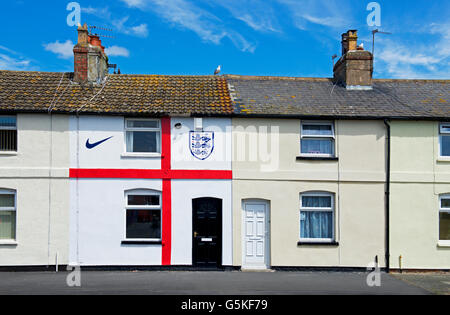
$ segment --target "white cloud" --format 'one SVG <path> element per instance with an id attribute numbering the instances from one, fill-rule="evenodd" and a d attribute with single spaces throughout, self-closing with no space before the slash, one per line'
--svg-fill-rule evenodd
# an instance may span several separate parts
<path id="1" fill-rule="evenodd" d="M 143 37 L 147 37 L 148 35 L 148 29 L 147 24 L 142 24 L 137 26 L 131 27 L 131 33 L 132 33 L 138 36 Z"/>
<path id="2" fill-rule="evenodd" d="M 38 67 L 32 66 L 32 61 L 22 56 L 18 53 L 4 46 L 0 46 L 0 70 L 26 71 L 33 70 L 37 70 Z"/>
<path id="3" fill-rule="evenodd" d="M 450 77 L 450 31 L 448 25 L 442 25 L 432 24 L 428 29 L 428 33 L 422 34 L 417 34 L 417 36 L 424 36 L 429 38 L 424 42 L 420 43 L 389 39 L 379 38 L 377 44 L 379 48 L 375 53 L 375 71 L 379 74 L 384 72 L 395 78 L 416 79 L 441 79 Z"/>
<path id="4" fill-rule="evenodd" d="M 216 0 L 216 3 L 223 7 L 231 13 L 235 19 L 242 21 L 255 31 L 262 32 L 281 32 L 281 28 L 279 25 L 276 12 L 273 7 L 271 1 L 249 0 Z"/>
<path id="5" fill-rule="evenodd" d="M 145 0 L 121 0 L 124 2 L 129 6 L 132 7 L 139 7 L 137 8 L 144 6 L 145 4 Z"/>
<path id="6" fill-rule="evenodd" d="M 57 41 L 53 43 L 44 44 L 45 51 L 49 51 L 54 53 L 58 55 L 59 58 L 64 59 L 69 59 L 73 57 L 73 51 L 74 43 L 70 40 L 65 41 L 67 42 L 61 42 Z"/>
<path id="7" fill-rule="evenodd" d="M 105 49 L 105 53 L 109 56 L 122 57 L 129 57 L 130 53 L 126 48 L 118 46 L 112 46 Z"/>
<path id="8" fill-rule="evenodd" d="M 147 24 L 141 24 L 137 26 L 128 26 L 125 24 L 129 21 L 129 16 L 126 16 L 121 19 L 117 20 L 112 20 L 111 22 L 117 30 L 118 31 L 125 34 L 130 35 L 132 35 L 140 37 L 147 37 L 148 35 L 148 29 Z"/>
<path id="9" fill-rule="evenodd" d="M 337 0 L 304 0 L 300 1 L 296 0 L 276 0 L 280 3 L 286 6 L 292 13 L 294 20 L 294 24 L 300 29 L 305 30 L 309 29 L 312 24 L 339 29 L 344 29 L 352 24 L 352 15 L 347 3 Z"/>
<path id="10" fill-rule="evenodd" d="M 218 45 L 226 38 L 230 39 L 239 50 L 246 52 L 254 52 L 256 44 L 252 44 L 237 32 L 226 27 L 221 19 L 190 1 L 184 0 L 121 0 L 129 6 L 137 8 L 146 11 L 152 11 L 172 25 L 178 27 L 192 31 L 198 35 L 204 41 L 213 43 Z"/>

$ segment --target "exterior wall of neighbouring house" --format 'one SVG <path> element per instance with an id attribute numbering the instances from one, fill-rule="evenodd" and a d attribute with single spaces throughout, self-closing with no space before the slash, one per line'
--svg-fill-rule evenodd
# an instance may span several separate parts
<path id="1" fill-rule="evenodd" d="M 439 195 L 450 193 L 450 159 L 439 159 L 439 122 L 411 121 L 392 121 L 392 159 L 390 236 L 391 240 L 391 268 L 400 268 L 400 255 L 403 269 L 450 269 L 450 247 L 439 243 Z"/>
<path id="2" fill-rule="evenodd" d="M 58 256 L 58 264 L 67 264 L 69 251 L 68 243 L 69 237 L 69 202 L 70 196 L 68 172 L 69 160 L 69 116 L 38 114 L 17 114 L 18 148 L 17 154 L 0 154 L 0 189 L 14 190 L 17 196 L 16 231 L 16 243 L 0 242 L 0 266 L 38 266 L 55 265 Z M 54 132 L 49 132 L 51 127 Z"/>
<path id="3" fill-rule="evenodd" d="M 71 136 L 71 168 L 93 170 L 97 169 L 123 171 L 135 174 L 134 178 L 127 177 L 119 178 L 116 173 L 104 178 L 71 178 L 71 199 L 70 262 L 88 266 L 109 266 L 133 265 L 152 266 L 167 265 L 167 258 L 163 258 L 169 247 L 170 265 L 192 265 L 192 240 L 193 236 L 192 223 L 192 199 L 205 197 L 222 199 L 223 223 L 222 264 L 232 266 L 232 222 L 231 179 L 222 179 L 180 178 L 186 173 L 195 178 L 196 171 L 208 172 L 223 171 L 231 172 L 231 119 L 203 118 L 203 129 L 214 133 L 214 148 L 210 157 L 204 160 L 200 160 L 194 157 L 190 149 L 190 131 L 194 130 L 194 118 L 170 118 L 170 150 L 167 152 L 166 144 L 162 140 L 162 155 L 146 156 L 134 156 L 125 154 L 125 117 L 82 116 L 78 119 L 72 116 L 70 124 Z M 163 237 L 162 244 L 123 244 L 125 232 L 125 191 L 148 189 L 164 194 L 170 194 L 171 204 L 169 215 L 163 203 L 162 210 L 163 222 L 166 215 L 170 216 L 171 237 L 169 241 Z M 164 186 L 162 178 L 171 172 L 168 168 L 177 171 L 180 177 L 171 179 L 170 192 Z M 108 141 L 90 150 L 84 146 L 88 138 L 93 143 L 110 137 Z M 162 170 L 166 172 L 158 178 L 146 178 L 142 172 Z M 176 124 L 181 124 L 181 129 L 175 128 Z M 169 167 L 166 160 L 170 161 Z M 163 235 L 165 227 L 163 223 Z"/>
<path id="4" fill-rule="evenodd" d="M 242 216 L 244 200 L 251 199 L 267 200 L 270 205 L 270 266 L 277 267 L 366 267 L 378 256 L 381 268 L 385 266 L 385 193 L 386 163 L 385 159 L 386 131 L 383 121 L 335 121 L 337 161 L 297 161 L 300 151 L 300 139 L 301 121 L 296 119 L 233 119 L 233 203 L 234 249 L 233 264 L 241 267 L 243 256 Z M 298 245 L 300 238 L 300 194 L 305 192 L 329 192 L 335 194 L 335 241 L 340 242 L 338 246 L 310 246 Z M 267 138 L 259 138 L 257 130 L 263 133 L 267 126 L 269 134 Z M 259 152 L 264 152 L 270 147 L 269 156 L 258 156 Z M 246 157 L 242 156 L 244 149 Z M 276 144 L 271 147 L 270 142 Z"/>

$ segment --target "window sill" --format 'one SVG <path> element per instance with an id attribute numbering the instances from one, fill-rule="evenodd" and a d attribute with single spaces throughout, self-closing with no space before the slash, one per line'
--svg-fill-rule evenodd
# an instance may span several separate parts
<path id="1" fill-rule="evenodd" d="M 135 240 L 137 241 L 129 240 L 125 240 L 120 243 L 123 245 L 162 245 L 162 241 L 153 241 Z"/>
<path id="2" fill-rule="evenodd" d="M 312 156 L 299 156 L 295 159 L 297 159 L 297 161 L 337 161 L 340 159 L 337 157 L 330 157 Z"/>
<path id="3" fill-rule="evenodd" d="M 339 246 L 339 242 L 307 242 L 301 241 L 296 244 L 299 246 L 332 246 L 334 247 Z"/>
<path id="4" fill-rule="evenodd" d="M 6 152 L 0 152 L 0 156 L 17 156 L 18 154 L 18 152 L 4 151 Z"/>
<path id="5" fill-rule="evenodd" d="M 120 156 L 123 158 L 162 158 L 162 155 L 159 153 L 124 153 Z"/>
<path id="6" fill-rule="evenodd" d="M 450 163 L 450 157 L 439 157 L 437 160 L 437 162 L 439 162 Z"/>
<path id="7" fill-rule="evenodd" d="M 450 241 L 439 241 L 438 243 L 438 247 L 445 248 L 450 248 Z"/>
<path id="8" fill-rule="evenodd" d="M 15 241 L 13 240 L 0 240 L 0 246 L 16 246 L 19 244 Z"/>

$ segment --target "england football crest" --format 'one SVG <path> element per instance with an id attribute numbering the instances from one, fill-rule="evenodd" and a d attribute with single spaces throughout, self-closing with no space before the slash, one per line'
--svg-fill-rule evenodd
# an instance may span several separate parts
<path id="1" fill-rule="evenodd" d="M 210 157 L 214 150 L 214 132 L 202 132 L 190 131 L 190 150 L 192 155 L 196 158 L 200 160 L 205 160 Z"/>

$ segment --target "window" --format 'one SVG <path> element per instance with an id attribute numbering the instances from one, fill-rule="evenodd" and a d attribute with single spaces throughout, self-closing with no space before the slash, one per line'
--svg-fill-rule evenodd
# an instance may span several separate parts
<path id="1" fill-rule="evenodd" d="M 301 154 L 307 156 L 330 157 L 334 157 L 335 146 L 334 123 L 312 122 L 303 122 L 301 126 Z"/>
<path id="2" fill-rule="evenodd" d="M 160 241 L 162 237 L 161 232 L 161 221 L 162 217 L 161 208 L 161 197 L 160 193 L 147 190 L 142 190 L 138 191 L 131 191 L 126 193 L 126 240 L 158 241 Z"/>
<path id="3" fill-rule="evenodd" d="M 17 152 L 17 130 L 16 117 L 12 116 L 0 116 L 0 152 Z"/>
<path id="4" fill-rule="evenodd" d="M 0 240 L 16 240 L 16 197 L 15 192 L 6 190 L 0 190 Z"/>
<path id="5" fill-rule="evenodd" d="M 440 156 L 443 157 L 450 157 L 450 123 L 446 123 L 448 124 L 441 124 L 440 127 L 440 134 L 439 138 L 440 144 Z"/>
<path id="6" fill-rule="evenodd" d="M 450 195 L 443 195 L 445 196 L 441 196 L 440 200 L 439 219 L 439 240 L 442 241 L 449 242 L 450 244 Z"/>
<path id="7" fill-rule="evenodd" d="M 332 242 L 335 240 L 334 235 L 334 195 L 327 193 L 306 193 L 301 195 L 300 206 L 300 241 L 305 242 Z"/>
<path id="8" fill-rule="evenodd" d="M 160 124 L 159 120 L 128 119 L 127 119 L 125 122 L 126 140 L 126 153 L 160 153 L 161 131 Z"/>

